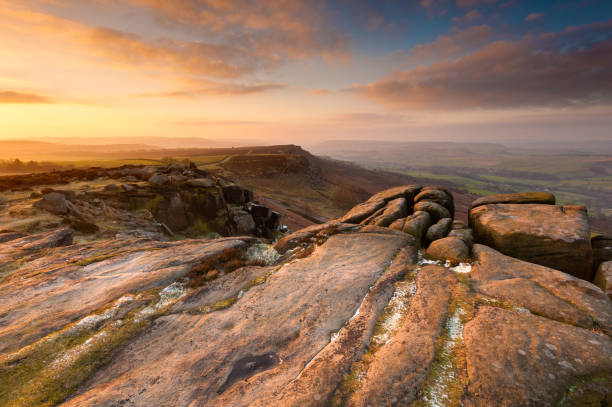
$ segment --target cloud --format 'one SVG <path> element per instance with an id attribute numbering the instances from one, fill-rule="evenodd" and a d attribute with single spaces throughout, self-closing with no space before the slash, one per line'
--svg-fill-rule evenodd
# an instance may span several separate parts
<path id="1" fill-rule="evenodd" d="M 456 0 L 456 3 L 458 7 L 465 8 L 471 8 L 477 6 L 491 4 L 496 3 L 497 0 Z"/>
<path id="2" fill-rule="evenodd" d="M 540 20 L 545 16 L 541 13 L 531 13 L 527 15 L 524 20 L 526 22 L 532 22 Z"/>
<path id="3" fill-rule="evenodd" d="M 372 101 L 401 108 L 431 110 L 516 108 L 521 107 L 545 107 L 607 105 L 612 104 L 612 39 L 595 44 L 588 48 L 567 52 L 538 50 L 530 43 L 503 41 L 494 42 L 456 61 L 443 61 L 431 65 L 397 73 L 370 84 L 353 86 L 352 91 Z"/>
<path id="4" fill-rule="evenodd" d="M 309 94 L 319 96 L 328 95 L 332 93 L 330 90 L 326 89 L 313 89 L 308 92 Z"/>
<path id="5" fill-rule="evenodd" d="M 191 88 L 179 90 L 159 92 L 145 93 L 134 95 L 140 97 L 184 98 L 188 99 L 206 95 L 225 96 L 231 96 L 253 94 L 285 88 L 285 84 L 275 83 L 241 84 L 229 83 L 220 83 L 201 81 L 193 81 L 195 82 Z"/>
<path id="6" fill-rule="evenodd" d="M 287 61 L 320 56 L 327 58 L 346 58 L 348 54 L 347 39 L 330 24 L 322 1 L 288 0 L 273 1 L 269 0 L 248 1 L 244 0 L 179 0 L 170 2 L 158 0 L 126 0 L 142 15 L 154 13 L 158 23 L 174 31 L 176 35 L 154 38 L 107 27 L 99 27 L 50 14 L 49 7 L 42 8 L 43 0 L 35 0 L 22 5 L 0 1 L 0 28 L 6 28 L 28 35 L 37 35 L 60 46 L 67 44 L 77 46 L 88 56 L 110 65 L 137 71 L 167 72 L 223 78 L 238 77 L 276 68 Z M 63 5 L 68 7 L 72 3 L 108 4 L 108 12 L 120 12 L 109 5 L 125 8 L 125 3 L 114 0 L 65 0 Z"/>
<path id="7" fill-rule="evenodd" d="M 0 104 L 49 104 L 54 102 L 46 96 L 33 93 L 27 93 L 11 91 L 0 91 Z"/>
<path id="8" fill-rule="evenodd" d="M 482 25 L 478 26 L 473 26 L 456 32 L 451 35 L 441 35 L 434 41 L 430 43 L 416 45 L 409 51 L 408 56 L 410 62 L 425 63 L 439 59 L 456 57 L 479 46 L 484 45 L 491 40 L 493 33 L 492 28 L 487 25 Z"/>
<path id="9" fill-rule="evenodd" d="M 474 22 L 482 17 L 481 13 L 477 10 L 474 9 L 462 16 L 452 17 L 452 21 L 458 24 L 469 24 Z"/>

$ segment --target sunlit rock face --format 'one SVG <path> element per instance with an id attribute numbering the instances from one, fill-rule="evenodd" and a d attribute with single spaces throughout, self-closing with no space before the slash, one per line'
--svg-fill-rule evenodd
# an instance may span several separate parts
<path id="1" fill-rule="evenodd" d="M 493 247 L 505 254 L 538 264 L 558 269 L 587 280 L 591 278 L 592 250 L 590 242 L 590 229 L 586 208 L 571 206 L 557 206 L 546 204 L 486 204 L 470 210 L 470 224 L 474 230 L 476 241 Z"/>
<path id="2" fill-rule="evenodd" d="M 189 239 L 167 242 L 151 239 L 115 238 L 73 243 L 74 232 L 66 228 L 38 234 L 3 232 L 0 236 L 1 273 L 0 292 L 0 405 L 133 406 L 329 406 L 549 406 L 604 405 L 612 396 L 612 302 L 601 289 L 584 279 L 500 250 L 515 241 L 503 232 L 503 218 L 525 226 L 522 233 L 532 242 L 529 254 L 539 258 L 567 252 L 584 236 L 583 210 L 544 203 L 487 203 L 474 207 L 473 230 L 452 218 L 452 195 L 444 189 L 428 186 L 404 186 L 381 192 L 338 219 L 299 230 L 276 241 L 253 237 L 229 237 L 209 240 Z M 224 199 L 246 200 L 250 198 L 232 187 Z M 253 217 L 270 214 L 264 206 L 249 209 Z M 557 230 L 547 218 L 552 212 L 561 217 Z M 483 237 L 483 230 L 496 236 L 490 244 Z M 191 179 L 200 187 L 208 183 Z"/>

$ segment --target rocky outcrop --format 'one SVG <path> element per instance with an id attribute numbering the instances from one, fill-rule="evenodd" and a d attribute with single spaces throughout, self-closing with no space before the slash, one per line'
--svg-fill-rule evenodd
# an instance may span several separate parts
<path id="1" fill-rule="evenodd" d="M 473 229 L 476 242 L 488 245 L 508 255 L 538 264 L 561 270 L 584 279 L 591 280 L 592 249 L 590 243 L 590 229 L 586 209 L 582 207 L 568 206 L 557 206 L 546 204 L 487 204 L 473 208 L 470 212 L 470 225 Z"/>
<path id="2" fill-rule="evenodd" d="M 413 212 L 415 192 L 428 189 L 403 187 L 378 194 L 374 201 L 354 207 L 350 216 L 299 230 L 270 245 L 252 237 L 233 237 L 211 240 L 186 239 L 168 243 L 149 239 L 110 239 L 71 244 L 67 234 L 26 236 L 0 243 L 3 279 L 0 284 L 0 405 L 128 406 L 218 406 L 398 406 L 402 405 L 527 406 L 606 405 L 612 396 L 612 302 L 598 286 L 560 271 L 504 254 L 492 247 L 470 243 L 469 227 L 446 217 L 440 220 L 456 235 L 434 240 L 425 251 L 419 251 L 418 238 L 423 239 L 429 212 Z M 249 205 L 248 210 L 236 205 L 256 223 L 270 215 L 264 206 Z M 423 196 L 441 201 L 447 195 L 436 192 Z M 385 215 L 384 222 L 362 222 Z"/>
<path id="3" fill-rule="evenodd" d="M 252 191 L 201 170 L 195 166 L 176 163 L 165 166 L 123 167 L 115 169 L 75 172 L 88 180 L 89 185 L 84 185 L 77 180 L 64 186 L 62 190 L 46 187 L 41 190 L 41 194 L 35 193 L 28 198 L 19 198 L 24 203 L 31 203 L 33 208 L 60 217 L 55 219 L 38 215 L 51 226 L 58 221 L 70 226 L 79 234 L 109 237 L 120 235 L 164 239 L 166 235 L 180 235 L 190 237 L 200 237 L 212 234 L 223 235 L 252 234 L 269 238 L 273 237 L 280 225 L 280 215 L 253 201 Z M 45 230 L 43 225 L 34 225 L 27 230 Z M 19 210 L 27 217 L 32 217 L 30 212 Z M 14 202 L 17 207 L 22 208 L 22 202 Z M 44 174 L 38 174 L 44 182 Z M 66 189 L 72 185 L 75 190 Z"/>

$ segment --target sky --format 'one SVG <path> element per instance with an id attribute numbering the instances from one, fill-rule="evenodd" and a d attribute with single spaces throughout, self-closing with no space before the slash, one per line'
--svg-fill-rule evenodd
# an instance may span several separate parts
<path id="1" fill-rule="evenodd" d="M 0 0 L 0 139 L 32 139 L 118 137 L 201 137 L 216 140 L 244 140 L 263 143 L 292 143 L 306 145 L 333 139 L 362 139 L 426 141 L 549 141 L 612 140 L 612 0 L 377 0 L 19 0 Z"/>

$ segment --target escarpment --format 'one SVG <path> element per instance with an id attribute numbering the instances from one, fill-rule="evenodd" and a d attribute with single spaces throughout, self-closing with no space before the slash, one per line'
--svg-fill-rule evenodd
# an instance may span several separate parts
<path id="1" fill-rule="evenodd" d="M 74 232 L 65 229 L 35 234 L 8 232 L 0 233 L 0 345 L 0 404 L 10 406 L 154 406 L 564 406 L 605 405 L 612 400 L 612 302 L 602 289 L 609 289 L 609 264 L 604 237 L 591 240 L 585 208 L 557 206 L 547 194 L 492 196 L 474 203 L 468 224 L 455 220 L 453 196 L 449 191 L 433 186 L 407 185 L 380 192 L 338 219 L 301 229 L 274 241 L 260 237 L 232 236 L 215 239 L 187 239 L 169 242 L 123 235 L 91 241 L 73 240 Z M 247 206 L 251 196 L 237 188 L 225 188 L 216 180 L 225 201 Z M 269 210 L 255 206 L 234 209 L 255 216 L 269 217 Z M 174 176 L 171 170 L 150 182 L 172 186 Z M 212 188 L 204 178 L 183 175 L 200 188 Z M 164 198 L 170 208 L 175 195 Z"/>

